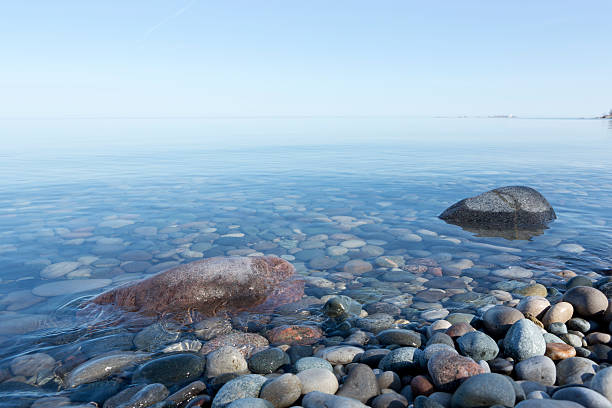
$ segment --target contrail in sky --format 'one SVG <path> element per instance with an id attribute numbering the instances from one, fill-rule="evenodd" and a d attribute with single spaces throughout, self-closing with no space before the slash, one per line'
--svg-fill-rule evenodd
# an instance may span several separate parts
<path id="1" fill-rule="evenodd" d="M 143 42 L 153 33 L 171 20 L 178 17 L 187 11 L 197 0 L 190 0 L 187 4 L 173 13 L 167 16 L 162 20 L 158 23 L 145 32 L 140 42 Z"/>

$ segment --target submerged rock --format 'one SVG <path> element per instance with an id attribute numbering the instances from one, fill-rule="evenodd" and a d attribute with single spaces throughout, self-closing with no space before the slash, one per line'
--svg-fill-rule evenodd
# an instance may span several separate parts
<path id="1" fill-rule="evenodd" d="M 276 300 L 283 300 L 287 303 L 297 300 L 302 296 L 299 285 L 294 285 L 290 279 L 294 273 L 294 268 L 290 263 L 280 258 L 279 257 L 218 257 L 201 260 L 178 266 L 143 280 L 105 292 L 91 301 L 98 305 L 111 304 L 128 311 L 136 311 L 148 315 L 173 314 L 178 317 L 182 317 L 189 312 L 196 312 L 204 316 L 213 316 L 222 311 L 236 312 L 244 310 L 250 310 L 272 298 Z M 283 288 L 287 288 L 286 293 L 278 290 Z"/>
<path id="2" fill-rule="evenodd" d="M 508 239 L 527 239 L 534 235 L 539 235 L 549 222 L 556 219 L 556 214 L 546 199 L 537 191 L 531 188 L 523 186 L 507 186 L 488 191 L 482 194 L 459 201 L 445 210 L 439 217 L 448 222 L 485 236 L 501 236 Z"/>

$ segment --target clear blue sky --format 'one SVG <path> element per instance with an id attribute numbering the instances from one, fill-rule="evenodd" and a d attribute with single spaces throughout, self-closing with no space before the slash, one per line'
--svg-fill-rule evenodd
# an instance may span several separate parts
<path id="1" fill-rule="evenodd" d="M 200 0 L 3 1 L 0 5 L 0 117 L 63 116 L 155 116 L 366 115 L 471 115 L 509 113 L 520 115 L 595 115 L 612 108 L 612 1 L 450 1 L 270 0 L 266 1 Z"/>

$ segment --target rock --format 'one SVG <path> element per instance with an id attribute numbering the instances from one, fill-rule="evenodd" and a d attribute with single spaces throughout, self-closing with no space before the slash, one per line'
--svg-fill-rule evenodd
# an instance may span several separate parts
<path id="1" fill-rule="evenodd" d="M 247 398 L 242 398 L 235 400 L 225 407 L 229 408 L 274 408 L 274 405 L 270 402 L 264 399 L 258 398 L 249 397 Z"/>
<path id="2" fill-rule="evenodd" d="M 411 371 L 415 366 L 414 357 L 417 349 L 413 347 L 402 347 L 393 350 L 381 359 L 378 367 L 384 371 L 394 371 L 398 373 L 403 373 L 407 371 Z"/>
<path id="3" fill-rule="evenodd" d="M 424 397 L 426 396 L 417 396 L 415 400 L 414 401 L 414 408 L 449 408 L 450 406 L 450 402 L 449 400 L 448 405 L 444 405 L 430 398 Z"/>
<path id="4" fill-rule="evenodd" d="M 549 357 L 543 356 L 535 356 L 519 362 L 515 366 L 516 379 L 532 381 L 551 386 L 555 384 L 556 378 L 556 368 L 554 362 Z"/>
<path id="5" fill-rule="evenodd" d="M 436 332 L 429 338 L 426 344 L 428 346 L 434 344 L 445 344 L 451 347 L 451 348 L 455 348 L 455 344 L 452 338 L 448 335 L 444 333 L 438 332 Z"/>
<path id="6" fill-rule="evenodd" d="M 545 355 L 553 360 L 561 360 L 577 356 L 575 348 L 567 344 L 563 343 L 546 343 L 546 350 Z"/>
<path id="7" fill-rule="evenodd" d="M 134 382 L 141 381 L 161 383 L 167 386 L 184 383 L 196 380 L 204 373 L 206 359 L 202 356 L 190 353 L 177 353 L 152 360 L 140 366 L 133 376 Z"/>
<path id="8" fill-rule="evenodd" d="M 232 346 L 239 350 L 245 358 L 249 358 L 254 352 L 267 348 L 269 344 L 267 339 L 255 333 L 249 333 L 238 332 L 234 333 L 231 333 L 217 337 L 204 344 L 200 350 L 200 354 L 207 354 L 223 346 Z"/>
<path id="9" fill-rule="evenodd" d="M 342 295 L 332 296 L 332 297 L 328 299 L 323 307 L 323 311 L 328 317 L 336 319 L 345 319 L 352 316 L 358 316 L 361 311 L 361 304 L 357 302 L 351 298 L 347 296 Z"/>
<path id="10" fill-rule="evenodd" d="M 355 275 L 360 275 L 370 271 L 373 269 L 372 265 L 368 262 L 359 259 L 355 259 L 347 262 L 344 266 L 344 271 Z"/>
<path id="11" fill-rule="evenodd" d="M 250 369 L 253 373 L 260 374 L 269 374 L 274 372 L 282 366 L 290 363 L 290 358 L 284 351 L 278 348 L 270 348 L 258 352 L 252 355 L 248 363 Z"/>
<path id="12" fill-rule="evenodd" d="M 524 360 L 534 356 L 539 356 L 544 355 L 546 348 L 546 343 L 539 328 L 532 321 L 525 319 L 521 319 L 512 325 L 504 338 L 504 353 L 518 361 Z"/>
<path id="13" fill-rule="evenodd" d="M 293 266 L 283 259 L 274 257 L 237 257 L 235 258 L 209 258 L 181 265 L 141 281 L 135 282 L 106 292 L 91 300 L 96 304 L 111 304 L 129 311 L 138 311 L 146 315 L 173 314 L 182 319 L 187 310 L 196 311 L 204 316 L 211 316 L 216 314 L 222 309 L 234 312 L 252 309 L 256 306 L 260 306 L 270 298 L 280 298 L 280 289 L 297 290 L 290 279 L 294 272 Z M 300 299 L 303 294 L 298 290 L 285 298 L 286 303 Z"/>
<path id="14" fill-rule="evenodd" d="M 180 334 L 179 332 L 169 331 L 161 323 L 156 323 L 146 327 L 138 333 L 136 335 L 133 340 L 134 344 L 139 350 L 150 351 L 154 351 L 164 346 L 177 340 Z"/>
<path id="15" fill-rule="evenodd" d="M 350 346 L 332 346 L 319 350 L 314 356 L 324 359 L 328 361 L 333 365 L 340 364 L 347 364 L 353 362 L 356 355 L 364 352 L 364 350 L 358 347 Z"/>
<path id="16" fill-rule="evenodd" d="M 434 343 L 436 344 L 429 345 L 423 350 L 416 349 L 414 357 L 415 363 L 421 368 L 426 369 L 428 362 L 431 357 L 437 353 L 442 352 L 448 352 L 458 354 L 454 347 L 441 343 Z"/>
<path id="17" fill-rule="evenodd" d="M 376 334 L 382 331 L 390 328 L 394 325 L 395 319 L 391 315 L 383 313 L 376 313 L 370 315 L 366 317 L 357 319 L 355 326 L 363 330 Z"/>
<path id="18" fill-rule="evenodd" d="M 315 391 L 313 391 L 305 395 L 302 400 L 302 404 L 304 408 L 366 408 L 368 407 L 359 401 L 349 398 L 329 394 Z"/>
<path id="19" fill-rule="evenodd" d="M 206 390 L 206 385 L 201 381 L 195 381 L 180 389 L 168 397 L 165 401 L 167 405 L 174 406 L 179 406 L 183 403 L 185 403 L 197 395 L 200 394 Z"/>
<path id="20" fill-rule="evenodd" d="M 521 402 L 514 407 L 517 408 L 587 408 L 582 405 L 571 401 L 554 401 L 549 399 L 541 400 L 537 400 L 530 399 Z"/>
<path id="21" fill-rule="evenodd" d="M 163 400 L 168 396 L 169 392 L 167 388 L 163 385 L 158 383 L 148 384 L 139 390 L 126 402 L 118 406 L 118 408 L 136 408 L 147 407 Z"/>
<path id="22" fill-rule="evenodd" d="M 325 368 L 311 368 L 297 373 L 297 376 L 302 385 L 302 393 L 307 394 L 313 391 L 317 391 L 329 394 L 335 394 L 339 385 L 335 375 Z"/>
<path id="23" fill-rule="evenodd" d="M 526 314 L 530 314 L 534 316 L 539 317 L 550 305 L 549 301 L 543 297 L 539 296 L 526 296 L 517 304 L 516 309 L 525 315 Z"/>
<path id="24" fill-rule="evenodd" d="M 333 372 L 333 366 L 326 360 L 321 358 L 315 357 L 303 357 L 298 360 L 295 364 L 295 368 L 298 372 L 306 370 L 312 368 L 322 368 L 327 369 L 331 372 Z"/>
<path id="25" fill-rule="evenodd" d="M 474 361 L 483 360 L 487 361 L 493 359 L 499 354 L 499 348 L 494 340 L 489 336 L 484 333 L 478 331 L 474 331 L 465 334 L 457 339 L 457 344 L 462 354 L 473 359 Z"/>
<path id="26" fill-rule="evenodd" d="M 340 396 L 356 399 L 364 403 L 379 394 L 380 392 L 376 376 L 370 367 L 364 364 L 356 364 L 349 369 L 349 372 L 342 385 L 336 394 Z"/>
<path id="27" fill-rule="evenodd" d="M 421 344 L 421 335 L 415 331 L 402 329 L 388 329 L 379 333 L 376 337 L 378 341 L 382 344 L 396 344 L 400 346 L 405 346 L 418 348 Z"/>
<path id="28" fill-rule="evenodd" d="M 52 264 L 45 267 L 40 273 L 41 278 L 46 279 L 53 279 L 61 277 L 77 269 L 82 264 L 79 262 L 60 262 L 58 263 Z"/>
<path id="29" fill-rule="evenodd" d="M 301 382 L 297 376 L 292 374 L 284 374 L 264 384 L 260 393 L 260 397 L 271 402 L 275 408 L 283 408 L 291 406 L 294 402 L 298 400 L 302 393 L 302 386 Z"/>
<path id="30" fill-rule="evenodd" d="M 567 400 L 575 402 L 589 408 L 612 408 L 612 403 L 601 394 L 585 387 L 568 387 L 557 390 L 551 397 L 555 400 Z"/>
<path id="31" fill-rule="evenodd" d="M 65 295 L 89 291 L 108 286 L 112 283 L 112 279 L 71 279 L 69 280 L 65 280 L 55 281 L 36 286 L 32 290 L 32 294 L 43 297 L 49 297 Z"/>
<path id="32" fill-rule="evenodd" d="M 437 389 L 444 391 L 451 391 L 455 389 L 463 379 L 479 374 L 484 372 L 483 368 L 472 359 L 464 357 L 452 352 L 440 352 L 431 356 L 427 364 L 428 371 Z"/>
<path id="33" fill-rule="evenodd" d="M 504 336 L 513 324 L 524 317 L 522 313 L 516 309 L 505 306 L 494 306 L 486 311 L 483 317 L 483 323 L 488 333 L 492 336 L 496 338 Z"/>
<path id="34" fill-rule="evenodd" d="M 582 275 L 578 275 L 571 278 L 566 284 L 566 289 L 570 289 L 574 287 L 580 286 L 584 286 L 593 287 L 593 283 L 591 279 L 587 277 Z"/>
<path id="35" fill-rule="evenodd" d="M 570 303 L 579 315 L 587 317 L 601 315 L 605 312 L 608 306 L 608 299 L 602 292 L 595 288 L 583 286 L 577 286 L 567 291 L 563 297 L 563 301 Z"/>
<path id="36" fill-rule="evenodd" d="M 488 230 L 517 231 L 525 230 L 530 231 L 543 229 L 547 223 L 556 218 L 554 210 L 543 196 L 532 188 L 521 186 L 509 186 L 495 189 L 476 196 L 459 201 L 445 210 L 439 217 L 447 222 L 468 228 Z"/>
<path id="37" fill-rule="evenodd" d="M 500 374 L 490 373 L 485 373 L 471 377 L 464 381 L 457 389 L 452 397 L 451 404 L 452 408 L 463 408 L 486 407 L 497 405 L 508 407 L 514 407 L 516 397 L 513 384 L 509 378 Z"/>
<path id="38" fill-rule="evenodd" d="M 566 323 L 570 319 L 571 319 L 574 312 L 574 308 L 570 303 L 566 302 L 559 302 L 551 307 L 544 315 L 542 322 L 545 328 L 547 328 L 553 323 Z"/>
<path id="39" fill-rule="evenodd" d="M 401 380 L 398 374 L 392 371 L 385 371 L 376 375 L 377 380 L 379 389 L 391 389 L 398 392 L 401 390 L 402 386 Z"/>
<path id="40" fill-rule="evenodd" d="M 231 322 L 227 319 L 220 317 L 210 317 L 197 322 L 193 326 L 194 332 L 197 338 L 203 340 L 210 340 L 218 336 L 227 334 L 231 332 L 232 328 Z"/>
<path id="41" fill-rule="evenodd" d="M 608 367 L 598 371 L 592 379 L 589 387 L 598 392 L 607 398 L 612 403 L 612 367 Z"/>
<path id="42" fill-rule="evenodd" d="M 408 406 L 408 399 L 404 396 L 393 391 L 392 391 L 386 389 L 384 393 L 374 398 L 371 403 L 372 408 L 404 408 Z"/>
<path id="43" fill-rule="evenodd" d="M 530 297 L 535 296 L 543 298 L 547 297 L 547 290 L 545 286 L 541 284 L 537 283 L 518 288 L 513 292 L 515 293 L 524 296 Z"/>
<path id="44" fill-rule="evenodd" d="M 104 403 L 103 408 L 117 408 L 128 402 L 137 392 L 141 390 L 147 386 L 147 384 L 139 384 L 141 385 L 136 385 L 126 388 L 117 394 L 107 399 Z"/>
<path id="45" fill-rule="evenodd" d="M 474 332 L 475 330 L 469 323 L 463 322 L 459 322 L 452 325 L 447 329 L 445 333 L 450 337 L 454 339 L 458 338 L 470 332 Z"/>
<path id="46" fill-rule="evenodd" d="M 299 325 L 284 325 L 273 328 L 266 333 L 266 336 L 269 340 L 271 344 L 308 345 L 315 343 L 324 336 L 320 328 L 315 326 Z"/>
<path id="47" fill-rule="evenodd" d="M 78 366 L 68 374 L 65 380 L 67 388 L 73 388 L 83 384 L 91 383 L 105 378 L 120 371 L 129 366 L 146 360 L 150 358 L 150 354 L 130 352 L 119 353 L 92 359 Z"/>
<path id="48" fill-rule="evenodd" d="M 250 374 L 241 376 L 229 381 L 221 387 L 215 396 L 212 403 L 211 408 L 224 408 L 234 401 L 243 398 L 257 398 L 263 385 L 266 381 L 266 378 L 260 375 L 254 374 Z"/>
<path id="49" fill-rule="evenodd" d="M 248 372 L 248 365 L 246 360 L 240 351 L 234 347 L 230 346 L 223 346 L 207 355 L 206 372 L 207 377 L 215 377 L 226 373 L 240 374 Z"/>
<path id="50" fill-rule="evenodd" d="M 412 391 L 413 395 L 423 395 L 427 396 L 434 392 L 434 386 L 429 380 L 426 376 L 420 375 L 416 375 L 412 380 L 410 384 Z"/>
<path id="51" fill-rule="evenodd" d="M 51 372 L 55 366 L 56 363 L 54 358 L 44 353 L 35 353 L 31 354 L 23 355 L 13 359 L 10 364 L 10 368 L 13 375 L 18 376 L 30 377 L 42 372 Z"/>
<path id="52" fill-rule="evenodd" d="M 506 268 L 494 270 L 491 274 L 495 276 L 510 279 L 524 279 L 533 277 L 533 272 L 529 270 L 519 266 L 510 266 Z"/>
<path id="53" fill-rule="evenodd" d="M 583 384 L 590 380 L 595 373 L 598 367 L 596 363 L 586 358 L 580 357 L 572 357 L 560 361 L 557 365 L 557 379 L 558 385 L 575 384 Z"/>

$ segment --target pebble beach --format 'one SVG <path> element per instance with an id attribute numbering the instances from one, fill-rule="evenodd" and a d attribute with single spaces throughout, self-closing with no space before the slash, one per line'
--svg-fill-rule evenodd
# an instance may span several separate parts
<path id="1" fill-rule="evenodd" d="M 194 154 L 182 155 L 190 170 L 175 166 L 169 178 L 160 176 L 171 167 L 138 158 L 151 166 L 147 177 L 128 175 L 125 168 L 106 167 L 108 173 L 67 176 L 61 183 L 13 183 L 0 196 L 2 204 L 0 247 L 0 407 L 214 407 L 314 407 L 435 408 L 500 407 L 612 408 L 612 260 L 610 250 L 609 176 L 579 169 L 507 162 L 505 168 L 483 165 L 482 174 L 469 174 L 470 162 L 458 163 L 456 168 L 443 168 L 429 156 L 406 164 L 407 151 L 390 157 L 391 151 L 349 153 L 339 148 L 322 154 L 340 158 L 340 166 L 364 157 L 364 168 L 333 172 L 308 155 L 301 164 L 303 175 L 284 161 L 267 166 L 244 161 L 244 153 L 204 157 L 217 166 L 209 171 L 197 167 Z M 213 316 L 190 315 L 187 320 L 164 315 L 146 316 L 120 310 L 88 311 L 87 302 L 104 292 L 192 262 L 217 257 L 263 257 L 278 257 L 295 267 L 294 278 L 304 284 L 290 293 L 274 293 L 266 310 L 233 310 L 230 303 Z M 516 239 L 476 233 L 438 220 L 438 215 L 454 201 L 511 183 L 533 185 L 548 198 L 559 217 L 547 227 Z M 228 161 L 256 171 L 224 174 Z M 257 155 L 256 163 L 278 156 L 276 152 Z M 87 168 L 83 163 L 72 163 L 73 168 Z"/>

